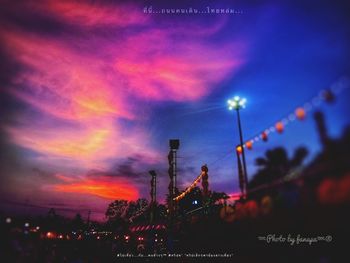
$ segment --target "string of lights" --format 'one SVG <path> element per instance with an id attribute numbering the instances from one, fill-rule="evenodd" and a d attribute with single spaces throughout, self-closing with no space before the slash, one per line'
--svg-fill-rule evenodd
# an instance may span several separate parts
<path id="1" fill-rule="evenodd" d="M 243 147 L 249 149 L 247 150 L 252 150 L 253 144 L 261 141 L 268 142 L 268 137 L 275 132 L 282 133 L 287 125 L 297 120 L 301 121 L 305 119 L 307 113 L 320 106 L 324 102 L 330 103 L 334 101 L 336 95 L 338 95 L 346 89 L 350 87 L 348 78 L 344 78 L 335 83 L 330 89 L 326 89 L 322 90 L 315 96 L 301 106 L 298 106 L 294 111 L 289 113 L 286 117 L 280 119 L 273 125 L 259 133 L 247 140 L 243 145 Z M 186 190 L 174 198 L 172 199 L 175 201 L 179 201 L 187 195 L 196 185 L 201 179 L 203 175 L 203 171 L 191 184 Z M 226 157 L 232 153 L 232 149 L 222 157 L 218 158 L 218 159 L 212 163 L 215 163 Z M 239 153 L 243 153 L 242 152 L 241 146 L 237 146 L 235 150 Z M 230 106 L 233 110 L 235 100 L 230 101 Z M 245 100 L 242 105 L 244 106 Z"/>
<path id="2" fill-rule="evenodd" d="M 174 198 L 172 199 L 175 201 L 179 201 L 183 198 L 190 192 L 193 190 L 193 189 L 202 178 L 202 177 L 204 174 L 204 172 L 200 172 L 202 173 L 192 182 L 190 186 L 186 188 L 186 190 Z"/>
<path id="3" fill-rule="evenodd" d="M 265 129 L 261 132 L 257 134 L 244 142 L 243 147 L 249 150 L 253 150 L 253 144 L 254 144 L 260 141 L 267 142 L 270 135 L 276 132 L 280 134 L 284 131 L 285 127 L 291 123 L 297 120 L 301 121 L 305 119 L 308 112 L 310 112 L 321 105 L 323 102 L 329 103 L 333 102 L 335 98 L 335 95 L 339 95 L 341 92 L 349 87 L 348 83 L 338 83 L 334 85 L 329 89 L 322 90 L 315 96 L 310 100 L 306 102 L 300 106 L 296 107 L 294 111 L 289 113 L 287 116 L 276 121 L 275 124 Z M 242 152 L 241 146 L 237 146 L 236 151 L 241 154 Z"/>
<path id="4" fill-rule="evenodd" d="M 350 87 L 349 83 L 349 79 L 345 78 L 341 79 L 330 88 L 331 92 L 332 92 L 336 95 L 338 95 L 344 90 Z M 263 135 L 263 132 L 261 132 L 256 134 L 249 139 L 247 140 L 246 144 L 244 144 L 244 147 L 247 147 L 247 143 L 249 146 L 249 141 L 252 144 L 258 141 L 263 140 L 264 142 L 264 139 L 267 140 L 267 136 Z M 228 151 L 222 156 L 210 163 L 209 166 L 212 166 L 223 159 L 231 155 L 234 151 L 234 149 L 232 149 Z M 308 112 L 317 106 L 311 104 L 311 108 L 309 108 L 309 103 L 304 103 L 304 107 L 306 105 L 309 109 Z M 292 113 L 288 115 L 293 121 L 296 119 L 296 115 L 294 118 L 293 116 L 296 112 Z M 270 129 L 274 130 L 274 125 L 273 125 L 269 127 L 271 128 L 266 129 L 267 133 L 267 134 L 271 132 Z M 300 109 L 296 111 L 301 117 L 303 113 Z M 315 102 L 316 97 L 312 97 L 309 101 L 313 101 Z M 283 117 L 279 119 L 283 120 Z M 304 119 L 306 116 L 305 114 Z"/>

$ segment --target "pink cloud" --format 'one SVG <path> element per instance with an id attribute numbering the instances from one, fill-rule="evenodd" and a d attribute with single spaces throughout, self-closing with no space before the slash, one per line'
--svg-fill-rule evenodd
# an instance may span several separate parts
<path id="1" fill-rule="evenodd" d="M 220 82 L 232 76 L 241 66 L 245 60 L 246 45 L 244 41 L 236 42 L 227 40 L 218 45 L 211 44 L 209 37 L 218 33 L 225 23 L 224 19 L 205 29 L 200 30 L 196 22 L 165 28 L 143 14 L 137 6 L 123 5 L 103 6 L 84 2 L 50 1 L 39 5 L 34 2 L 27 3 L 30 12 L 51 15 L 62 23 L 79 27 L 83 31 L 76 35 L 67 32 L 56 35 L 30 32 L 16 26 L 8 26 L 0 31 L 0 36 L 8 53 L 21 67 L 8 92 L 39 112 L 31 122 L 21 122 L 19 115 L 17 121 L 21 124 L 5 127 L 14 143 L 39 153 L 51 160 L 57 158 L 73 160 L 77 166 L 82 166 L 85 170 L 101 167 L 105 169 L 111 159 L 124 158 L 139 152 L 146 148 L 150 159 L 156 160 L 160 154 L 150 145 L 146 145 L 152 138 L 145 128 L 143 122 L 147 117 L 147 101 L 162 101 L 188 102 L 200 100 L 215 90 Z M 101 34 L 90 27 L 103 27 L 108 34 Z M 126 120 L 131 123 L 127 129 L 120 123 Z M 78 191 L 88 188 L 72 187 Z M 143 27 L 129 31 L 136 25 Z M 117 32 L 114 27 L 120 27 Z"/>
<path id="2" fill-rule="evenodd" d="M 143 14 L 141 7 L 125 3 L 120 3 L 116 4 L 105 2 L 88 1 L 64 0 L 57 1 L 53 0 L 29 0 L 21 2 L 11 1 L 6 1 L 6 9 L 11 13 L 30 12 L 39 15 L 47 15 L 54 19 L 61 21 L 67 24 L 79 26 L 90 27 L 112 26 L 123 27 L 142 24 L 148 21 L 149 17 Z"/>
<path id="3" fill-rule="evenodd" d="M 48 113 L 61 118 L 75 120 L 112 115 L 128 118 L 132 118 L 132 113 L 128 108 L 121 93 L 115 92 L 107 76 L 102 75 L 102 69 L 96 66 L 96 59 L 80 55 L 69 49 L 63 42 L 47 39 L 42 39 L 39 37 L 21 32 L 17 33 L 9 32 L 2 32 L 2 35 L 5 39 L 8 47 L 16 60 L 24 65 L 26 69 L 19 73 L 15 81 L 17 87 L 10 90 L 14 95 L 28 103 Z"/>
<path id="4" fill-rule="evenodd" d="M 58 1 L 52 0 L 45 3 L 41 11 L 47 11 L 58 18 L 69 23 L 87 26 L 105 26 L 109 25 L 126 26 L 145 23 L 148 19 L 148 16 L 143 15 L 141 7 L 123 4 L 119 4 L 118 6 L 111 4 L 105 4 L 103 5 L 95 2 L 71 1 Z"/>
<path id="5" fill-rule="evenodd" d="M 185 28 L 184 35 L 181 39 L 181 35 L 177 28 L 176 31 L 155 29 L 129 37 L 121 46 L 123 55 L 117 58 L 114 67 L 116 71 L 122 75 L 128 88 L 133 91 L 135 95 L 145 99 L 165 101 L 193 101 L 198 100 L 209 94 L 213 91 L 217 84 L 232 74 L 244 63 L 244 59 L 242 55 L 245 51 L 245 46 L 241 43 L 233 43 L 225 44 L 219 47 L 203 44 L 201 40 L 195 39 L 189 35 Z"/>

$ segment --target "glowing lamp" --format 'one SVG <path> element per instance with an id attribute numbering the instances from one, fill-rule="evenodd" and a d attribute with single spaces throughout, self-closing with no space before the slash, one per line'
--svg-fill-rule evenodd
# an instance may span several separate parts
<path id="1" fill-rule="evenodd" d="M 252 142 L 251 141 L 247 141 L 249 142 L 245 142 L 247 143 L 245 144 L 250 151 L 252 148 Z"/>
<path id="2" fill-rule="evenodd" d="M 282 133 L 284 129 L 284 126 L 282 122 L 277 122 L 275 126 L 276 129 L 278 133 Z"/>
<path id="3" fill-rule="evenodd" d="M 6 218 L 6 223 L 9 224 L 13 221 L 12 220 L 11 218 Z"/>
<path id="4" fill-rule="evenodd" d="M 295 112 L 296 116 L 299 120 L 303 120 L 305 118 L 306 114 L 304 109 L 300 107 L 298 108 L 297 108 Z"/>
<path id="5" fill-rule="evenodd" d="M 245 108 L 245 105 L 247 101 L 245 98 L 240 98 L 239 96 L 235 96 L 234 98 L 227 101 L 229 110 L 233 110 L 233 109 L 237 110 L 243 108 Z"/>
<path id="6" fill-rule="evenodd" d="M 262 140 L 266 142 L 268 140 L 268 136 L 266 132 L 264 132 L 266 131 L 262 132 L 261 136 Z"/>
<path id="7" fill-rule="evenodd" d="M 252 218 L 256 218 L 258 216 L 259 210 L 258 206 L 256 202 L 257 201 L 251 200 L 249 201 L 244 204 L 244 208 L 247 216 Z"/>
<path id="8" fill-rule="evenodd" d="M 242 154 L 242 150 L 243 151 L 241 146 L 237 146 L 236 149 L 236 150 L 238 154 Z"/>
<path id="9" fill-rule="evenodd" d="M 270 196 L 264 196 L 261 201 L 260 209 L 262 214 L 265 215 L 269 214 L 270 213 L 271 213 L 273 206 L 272 200 Z"/>

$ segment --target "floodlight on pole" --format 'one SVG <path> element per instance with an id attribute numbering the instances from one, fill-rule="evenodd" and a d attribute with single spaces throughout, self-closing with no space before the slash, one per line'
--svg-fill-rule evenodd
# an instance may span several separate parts
<path id="1" fill-rule="evenodd" d="M 239 96 L 235 96 L 233 99 L 229 99 L 227 102 L 229 106 L 229 110 L 233 110 L 233 109 L 237 110 L 242 108 L 246 108 L 245 107 L 247 101 L 246 98 L 240 98 Z"/>
<path id="2" fill-rule="evenodd" d="M 236 110 L 237 114 L 238 126 L 239 130 L 240 142 L 240 148 L 242 156 L 244 173 L 244 196 L 245 198 L 247 187 L 247 171 L 245 157 L 244 146 L 243 141 L 243 137 L 241 125 L 240 114 L 239 110 L 245 108 L 247 100 L 245 99 L 247 98 L 242 98 L 238 96 L 234 96 L 233 99 L 230 99 L 227 101 L 229 110 Z"/>

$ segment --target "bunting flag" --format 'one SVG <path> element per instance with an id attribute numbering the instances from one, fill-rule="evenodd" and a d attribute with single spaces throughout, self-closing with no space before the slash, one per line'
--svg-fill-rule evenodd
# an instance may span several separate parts
<path id="1" fill-rule="evenodd" d="M 309 101 L 298 107 L 292 112 L 283 118 L 275 122 L 275 124 L 267 128 L 259 133 L 248 140 L 243 144 L 243 148 L 250 150 L 252 150 L 254 144 L 260 141 L 267 142 L 269 137 L 276 132 L 282 135 L 287 125 L 288 125 L 296 120 L 303 121 L 306 117 L 308 112 L 309 112 L 320 106 L 323 102 L 329 103 L 333 103 L 335 100 L 335 96 L 339 94 L 350 87 L 349 83 L 349 79 L 345 78 L 334 84 L 331 88 L 322 90 L 314 97 Z M 239 177 L 239 183 L 242 194 L 245 191 L 244 186 L 244 175 L 242 165 L 240 158 L 240 154 L 242 153 L 242 148 L 240 145 L 236 147 L 236 151 L 238 159 Z M 203 171 L 201 173 L 184 192 L 172 199 L 175 201 L 179 201 L 187 195 L 197 184 L 201 179 L 204 174 Z"/>
<path id="2" fill-rule="evenodd" d="M 314 97 L 309 101 L 305 102 L 303 105 L 296 107 L 296 109 L 283 118 L 275 122 L 275 124 L 269 127 L 262 131 L 258 134 L 247 140 L 243 145 L 243 147 L 249 150 L 252 150 L 254 144 L 260 141 L 266 142 L 268 141 L 268 137 L 277 132 L 277 133 L 282 134 L 287 126 L 288 125 L 296 120 L 302 121 L 306 118 L 308 113 L 318 107 L 323 103 L 334 103 L 336 95 L 338 95 L 346 89 L 350 87 L 348 78 L 343 80 L 341 80 L 335 84 L 329 89 L 322 90 Z M 240 154 L 242 153 L 241 145 L 236 147 L 236 152 Z"/>

